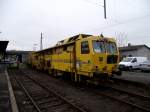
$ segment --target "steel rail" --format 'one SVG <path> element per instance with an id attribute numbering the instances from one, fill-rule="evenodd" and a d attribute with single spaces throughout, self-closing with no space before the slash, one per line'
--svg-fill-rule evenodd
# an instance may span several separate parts
<path id="1" fill-rule="evenodd" d="M 96 93 L 103 96 L 108 97 L 112 99 L 120 102 L 128 105 L 133 107 L 137 108 L 146 112 L 150 112 L 150 109 L 144 107 L 134 104 L 131 103 L 120 99 L 109 95 L 107 95 L 104 93 Z"/>
<path id="2" fill-rule="evenodd" d="M 126 91 L 122 89 L 109 86 L 102 86 L 108 88 L 115 90 L 119 92 L 121 92 L 134 96 L 142 98 L 148 100 L 150 100 L 150 97 L 148 96 L 141 95 L 136 93 L 132 93 L 128 91 Z"/>
<path id="3" fill-rule="evenodd" d="M 140 82 L 134 81 L 123 79 L 113 77 L 112 80 L 117 83 L 118 82 L 131 84 L 135 86 L 135 85 L 141 87 L 149 87 L 149 84 L 144 83 Z"/>
<path id="4" fill-rule="evenodd" d="M 112 99 L 118 101 L 118 102 L 126 104 L 135 108 L 139 109 L 143 111 L 150 112 L 150 109 L 140 106 L 136 104 L 131 103 L 127 101 L 122 100 L 118 98 L 114 97 L 110 95 L 104 94 L 106 93 L 99 92 L 92 90 L 93 92 L 99 95 Z M 141 95 L 135 94 L 133 92 L 133 94 L 126 91 L 120 90 L 117 91 L 121 91 L 128 94 L 136 96 L 147 99 L 147 98 L 150 99 L 148 98 L 150 97 Z M 27 74 L 27 77 L 31 78 L 31 79 L 38 83 L 35 79 L 33 79 L 29 76 Z M 46 89 L 50 90 L 47 88 L 46 88 Z M 126 81 L 126 80 L 125 79 L 125 81 Z M 132 83 L 132 82 L 131 81 L 131 83 Z M 133 83 L 134 83 L 134 82 L 133 81 Z M 139 84 L 139 83 L 138 82 L 138 84 Z M 114 89 L 115 89 L 115 88 L 114 87 Z M 57 94 L 57 93 L 56 92 L 56 94 Z"/>
<path id="5" fill-rule="evenodd" d="M 114 100 L 118 101 L 122 103 L 124 103 L 128 105 L 139 109 L 147 112 L 150 112 L 150 109 L 148 108 L 143 107 L 136 104 L 130 103 L 129 101 L 125 101 L 121 99 L 115 97 L 111 95 L 109 95 L 104 92 L 99 92 L 95 91 L 96 94 L 99 94 L 105 97 L 107 97 Z M 103 84 L 103 88 L 104 87 L 116 90 L 116 91 L 123 92 L 125 93 L 133 96 L 133 95 L 136 96 L 147 99 L 147 97 L 149 101 L 149 97 L 144 96 L 144 97 L 140 95 L 132 93 L 122 90 L 120 90 L 116 88 L 109 86 L 104 86 Z M 101 86 L 102 86 L 102 85 L 101 84 Z"/>
<path id="6" fill-rule="evenodd" d="M 41 87 L 48 91 L 49 92 L 53 93 L 55 95 L 64 101 L 69 104 L 73 107 L 77 109 L 78 111 L 83 112 L 88 112 L 79 107 L 75 105 L 69 101 L 64 97 L 63 97 L 54 91 L 51 90 L 47 87 L 43 85 L 34 79 L 27 75 L 24 75 L 33 81 Z"/>
<path id="7" fill-rule="evenodd" d="M 14 75 L 16 82 L 18 82 L 18 83 L 21 87 L 30 100 L 38 112 L 42 112 L 36 103 L 30 95 L 28 91 L 21 82 L 22 81 L 17 80 L 17 77 Z M 12 72 L 12 71 L 11 70 L 11 72 Z M 13 74 L 14 74 L 14 73 L 13 72 Z"/>

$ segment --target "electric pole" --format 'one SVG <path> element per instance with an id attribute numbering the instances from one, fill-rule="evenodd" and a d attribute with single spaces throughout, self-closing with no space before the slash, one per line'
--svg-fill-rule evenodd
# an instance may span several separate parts
<path id="1" fill-rule="evenodd" d="M 43 48 L 42 40 L 43 38 L 43 33 L 41 32 L 40 45 L 40 50 L 44 49 Z"/>
<path id="2" fill-rule="evenodd" d="M 33 44 L 33 51 L 36 51 L 36 46 L 39 44 Z"/>
<path id="3" fill-rule="evenodd" d="M 104 17 L 106 20 L 106 0 L 104 0 Z"/>

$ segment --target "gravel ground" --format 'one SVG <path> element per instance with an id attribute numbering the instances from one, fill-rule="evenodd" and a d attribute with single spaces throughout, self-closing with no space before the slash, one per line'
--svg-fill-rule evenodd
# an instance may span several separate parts
<path id="1" fill-rule="evenodd" d="M 25 94 L 18 84 L 14 78 L 13 74 L 10 74 L 8 71 L 9 75 L 13 89 L 15 97 L 16 97 L 16 101 L 18 106 L 19 112 L 30 112 L 26 110 L 28 109 L 26 108 L 27 106 L 25 105 L 29 104 L 29 100 L 28 102 L 27 98 Z"/>
<path id="2" fill-rule="evenodd" d="M 30 72 L 26 70 L 26 72 L 29 76 L 31 74 L 33 75 L 34 73 L 34 78 L 36 78 L 40 80 L 41 78 L 43 79 L 42 82 L 44 83 L 52 89 L 56 91 L 58 93 L 64 96 L 71 101 L 79 106 L 84 108 L 84 109 L 89 111 L 90 112 L 137 112 L 137 110 L 135 110 L 123 104 L 121 104 L 116 101 L 108 99 L 108 98 L 96 95 L 90 91 L 88 91 L 84 88 L 80 89 L 76 86 L 74 86 L 71 84 L 63 80 L 54 78 L 49 76 L 42 73 L 30 71 Z"/>
<path id="3" fill-rule="evenodd" d="M 114 76 L 121 79 L 129 80 L 134 81 L 135 81 L 143 83 L 148 84 L 150 85 L 150 73 L 142 72 L 137 71 L 139 72 L 133 72 L 123 71 L 122 76 Z"/>
<path id="4" fill-rule="evenodd" d="M 75 84 L 61 79 L 52 77 L 49 75 L 28 69 L 21 69 L 23 73 L 30 75 L 32 75 L 35 79 L 39 79 L 39 81 L 40 81 L 50 88 L 63 96 L 73 103 L 77 105 L 82 108 L 88 112 L 139 112 L 141 111 L 128 107 L 127 105 L 119 103 L 118 102 L 102 96 L 97 95 L 91 91 L 89 91 L 83 86 L 78 86 Z M 20 112 L 26 112 L 24 108 L 25 108 L 25 104 L 27 101 L 25 100 L 26 98 L 22 91 L 19 88 L 15 81 L 13 80 L 12 75 L 10 76 L 12 83 L 13 81 L 13 87 L 15 91 L 15 95 L 17 99 L 17 102 L 19 106 L 20 110 Z M 133 90 L 137 89 L 133 86 L 134 87 L 128 87 L 128 85 L 121 85 L 121 87 L 126 88 L 130 88 L 128 89 Z M 146 91 L 143 91 L 141 88 L 141 93 Z M 125 71 L 124 74 L 125 76 Z M 123 77 L 122 75 L 121 77 Z M 116 86 L 115 84 L 114 86 Z"/>

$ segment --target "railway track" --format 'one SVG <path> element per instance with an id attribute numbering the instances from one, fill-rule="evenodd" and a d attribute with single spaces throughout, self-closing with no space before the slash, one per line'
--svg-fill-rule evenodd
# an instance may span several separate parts
<path id="1" fill-rule="evenodd" d="M 109 98 L 113 100 L 117 101 L 123 104 L 130 106 L 131 108 L 140 110 L 146 112 L 150 112 L 150 97 L 147 96 L 134 93 L 118 88 L 113 87 L 111 86 L 101 85 L 101 87 L 95 90 L 96 89 L 90 88 L 90 92 L 91 91 L 95 93 L 95 94 L 103 96 L 107 98 Z M 141 86 L 144 87 L 144 85 L 142 85 L 142 84 L 129 81 L 130 84 L 133 85 Z M 89 88 L 87 87 L 88 88 L 84 87 L 88 90 Z M 128 81 L 125 81 L 126 84 Z"/>
<path id="2" fill-rule="evenodd" d="M 123 104 L 135 111 L 138 110 L 142 111 L 143 112 L 150 112 L 150 97 L 148 96 L 142 95 L 135 93 L 127 91 L 124 89 L 114 87 L 110 86 L 103 85 L 102 84 L 100 88 L 95 88 L 97 89 L 93 88 L 85 87 L 86 90 L 91 92 L 91 91 L 95 93 L 96 95 L 103 96 L 112 100 L 115 101 L 120 102 L 118 103 Z M 43 87 L 47 89 L 48 89 L 47 85 L 45 85 L 45 83 L 43 81 L 39 82 L 40 76 L 39 79 L 37 75 L 36 75 L 32 77 L 32 75 L 27 75 L 25 76 L 29 78 L 27 79 L 30 79 L 36 83 L 38 83 Z M 25 74 L 29 74 L 27 71 Z M 82 85 L 82 89 L 84 88 Z M 80 87 L 76 87 L 79 88 L 80 90 Z"/>
<path id="3" fill-rule="evenodd" d="M 30 77 L 26 75 L 17 76 L 20 74 L 18 73 L 16 74 L 15 72 L 11 71 L 11 73 L 13 73 L 15 79 L 18 83 L 22 89 L 25 93 L 27 97 L 29 102 L 27 108 L 28 110 L 26 111 L 31 112 L 88 112 L 73 104 L 62 96 L 61 96 L 55 92 L 44 86 L 39 83 L 39 81 L 36 81 Z"/>
<path id="4" fill-rule="evenodd" d="M 123 104 L 130 106 L 131 108 L 140 110 L 146 112 L 150 112 L 150 97 L 134 93 L 118 88 L 113 87 L 111 86 L 101 85 L 101 87 L 97 89 L 85 87 L 87 90 L 91 89 L 89 90 L 95 93 L 95 94 L 103 96 L 107 98 L 109 98 L 113 100 L 117 101 Z M 36 80 L 35 78 L 34 80 Z M 82 87 L 83 89 L 83 86 Z"/>
<path id="5" fill-rule="evenodd" d="M 112 80 L 116 83 L 122 83 L 129 84 L 143 88 L 149 89 L 150 87 L 149 85 L 141 82 L 133 81 L 123 79 L 115 78 L 113 76 Z"/>
<path id="6" fill-rule="evenodd" d="M 107 86 L 101 85 L 102 89 L 103 88 L 102 90 L 98 92 L 98 91 L 93 90 L 96 94 L 101 95 L 106 97 L 117 101 L 121 103 L 123 103 L 129 106 L 130 106 L 135 109 L 141 110 L 145 112 L 150 112 L 150 97 L 148 96 L 146 96 L 138 94 L 123 90 L 124 89 L 116 88 L 111 86 Z"/>

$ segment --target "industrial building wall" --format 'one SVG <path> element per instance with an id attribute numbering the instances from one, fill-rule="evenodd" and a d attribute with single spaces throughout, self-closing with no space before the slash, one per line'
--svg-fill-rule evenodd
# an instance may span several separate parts
<path id="1" fill-rule="evenodd" d="M 130 51 L 126 51 L 120 52 L 120 56 L 124 56 L 122 57 L 127 56 L 125 57 L 132 56 L 137 56 L 137 50 L 132 51 L 134 50 Z"/>
<path id="2" fill-rule="evenodd" d="M 139 56 L 144 57 L 148 57 L 149 61 L 150 59 L 150 49 L 146 48 L 147 47 L 143 47 L 137 50 L 127 51 L 120 51 L 120 55 L 121 57 L 128 56 L 132 56 L 136 57 Z"/>
<path id="3" fill-rule="evenodd" d="M 142 48 L 138 50 L 137 55 L 137 56 L 141 56 L 148 57 L 149 60 L 150 58 L 150 49 L 146 48 L 147 47 L 142 47 Z"/>

